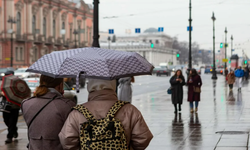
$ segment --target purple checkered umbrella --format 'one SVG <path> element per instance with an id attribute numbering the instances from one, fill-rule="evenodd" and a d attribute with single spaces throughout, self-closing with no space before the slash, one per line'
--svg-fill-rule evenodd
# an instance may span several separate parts
<path id="1" fill-rule="evenodd" d="M 59 51 L 53 52 L 42 57 L 27 69 L 27 72 L 31 72 L 38 73 L 56 78 L 77 78 L 77 91 L 79 84 L 79 76 L 83 76 L 86 78 L 95 78 L 100 79 L 111 80 L 120 78 L 124 77 L 142 75 L 151 75 L 154 67 L 145 59 L 140 55 L 138 53 L 132 52 L 117 51 L 91 47 L 86 48 L 81 48 L 69 50 Z"/>

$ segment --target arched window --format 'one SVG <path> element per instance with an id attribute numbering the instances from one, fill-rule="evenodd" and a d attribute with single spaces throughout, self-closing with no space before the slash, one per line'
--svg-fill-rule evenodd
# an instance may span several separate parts
<path id="1" fill-rule="evenodd" d="M 44 38 L 46 41 L 46 29 L 47 31 L 46 26 L 46 18 L 44 16 L 43 23 L 43 32 Z"/>
<path id="2" fill-rule="evenodd" d="M 80 47 L 81 39 L 81 26 L 79 24 L 78 29 L 78 35 L 79 45 Z"/>
<path id="3" fill-rule="evenodd" d="M 63 35 L 62 33 L 63 42 L 65 43 L 65 37 L 66 31 L 64 31 Z M 65 30 L 65 26 L 65 22 L 62 22 L 62 30 Z"/>
<path id="4" fill-rule="evenodd" d="M 33 15 L 32 24 L 32 32 L 34 36 L 36 33 L 36 17 L 37 16 Z"/>
<path id="5" fill-rule="evenodd" d="M 16 21 L 17 31 L 17 35 L 21 35 L 21 13 L 19 12 L 18 11 L 17 15 L 16 19 L 17 17 Z"/>
<path id="6" fill-rule="evenodd" d="M 53 37 L 56 38 L 56 22 L 57 21 L 53 20 Z"/>

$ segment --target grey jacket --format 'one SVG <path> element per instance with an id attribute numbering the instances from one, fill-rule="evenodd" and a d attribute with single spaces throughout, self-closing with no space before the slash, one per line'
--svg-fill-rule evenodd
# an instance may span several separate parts
<path id="1" fill-rule="evenodd" d="M 53 101 L 46 106 L 34 120 L 28 130 L 28 132 L 30 140 L 29 150 L 61 150 L 63 149 L 60 143 L 58 135 L 67 117 L 70 112 L 72 107 L 76 105 L 75 104 L 72 100 L 66 99 L 59 93 L 56 91 L 50 88 L 50 92 L 43 96 L 38 98 L 36 97 L 24 100 L 22 103 L 21 107 L 23 114 L 23 116 L 27 125 L 29 124 L 35 114 L 50 100 L 55 96 L 57 96 Z"/>

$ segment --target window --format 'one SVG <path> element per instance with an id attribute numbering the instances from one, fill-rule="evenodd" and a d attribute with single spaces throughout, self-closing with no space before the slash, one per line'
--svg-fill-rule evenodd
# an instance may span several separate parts
<path id="1" fill-rule="evenodd" d="M 56 22 L 57 21 L 53 20 L 53 37 L 56 38 Z"/>
<path id="2" fill-rule="evenodd" d="M 18 52 L 18 47 L 16 47 L 15 51 L 15 55 L 16 61 L 19 61 Z"/>
<path id="3" fill-rule="evenodd" d="M 63 35 L 62 33 L 63 42 L 65 43 L 65 38 L 66 30 Z M 62 30 L 65 30 L 65 22 L 63 22 L 62 25 Z"/>
<path id="4" fill-rule="evenodd" d="M 21 35 L 21 14 L 19 11 L 17 14 L 16 24 L 17 28 L 17 35 Z"/>
<path id="5" fill-rule="evenodd" d="M 47 31 L 46 26 L 46 18 L 44 18 L 43 21 L 43 32 L 44 38 L 46 41 L 46 29 Z"/>
<path id="6" fill-rule="evenodd" d="M 158 44 L 159 44 L 159 40 L 156 40 L 155 43 Z"/>
<path id="7" fill-rule="evenodd" d="M 0 60 L 2 60 L 2 46 L 0 46 Z"/>
<path id="8" fill-rule="evenodd" d="M 78 26 L 78 35 L 79 45 L 80 47 L 81 39 L 81 26 Z"/>
<path id="9" fill-rule="evenodd" d="M 33 62 L 37 60 L 38 50 L 36 47 L 33 51 L 33 55 L 32 60 Z"/>
<path id="10" fill-rule="evenodd" d="M 72 26 L 70 29 L 70 42 L 72 39 L 72 35 L 73 31 L 72 30 Z"/>
<path id="11" fill-rule="evenodd" d="M 37 16 L 33 15 L 32 24 L 32 32 L 34 36 L 36 33 L 36 17 Z"/>

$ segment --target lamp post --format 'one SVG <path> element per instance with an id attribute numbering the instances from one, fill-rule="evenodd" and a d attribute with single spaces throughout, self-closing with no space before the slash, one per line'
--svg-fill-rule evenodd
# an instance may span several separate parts
<path id="1" fill-rule="evenodd" d="M 13 24 L 17 23 L 15 22 L 17 21 L 13 18 L 15 17 L 10 17 L 9 15 L 8 23 L 12 24 L 11 25 L 11 30 L 10 28 L 11 32 L 10 30 L 11 38 L 11 55 L 10 62 L 10 66 L 13 67 Z"/>
<path id="2" fill-rule="evenodd" d="M 93 5 L 94 3 L 94 16 L 93 27 L 94 25 L 93 32 L 93 40 L 92 47 L 100 47 L 99 40 L 99 5 L 98 7 L 99 3 L 99 0 L 94 0 Z"/>
<path id="3" fill-rule="evenodd" d="M 231 56 L 232 58 L 233 48 L 233 35 L 231 35 Z"/>
<path id="4" fill-rule="evenodd" d="M 189 76 L 189 72 L 192 68 L 192 55 L 191 51 L 192 45 L 192 20 L 191 15 L 192 5 L 191 0 L 189 2 L 189 59 L 188 70 L 188 74 Z"/>
<path id="5" fill-rule="evenodd" d="M 78 32 L 75 28 L 73 32 L 73 33 L 75 36 L 75 48 L 77 48 L 77 43 L 76 36 L 78 33 Z"/>
<path id="6" fill-rule="evenodd" d="M 111 37 L 109 35 L 107 40 L 109 41 L 109 48 L 110 50 L 110 45 Z"/>
<path id="7" fill-rule="evenodd" d="M 214 11 L 212 15 L 213 25 L 213 72 L 212 79 L 215 79 L 216 81 L 217 78 L 215 62 L 215 21 L 216 19 L 214 15 Z"/>
<path id="8" fill-rule="evenodd" d="M 228 33 L 227 28 L 226 26 L 224 33 L 225 31 L 225 60 L 227 57 L 227 44 L 228 46 L 227 41 L 227 31 Z M 227 62 L 225 62 L 225 66 L 224 68 L 226 71 L 227 66 Z"/>

